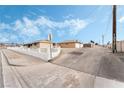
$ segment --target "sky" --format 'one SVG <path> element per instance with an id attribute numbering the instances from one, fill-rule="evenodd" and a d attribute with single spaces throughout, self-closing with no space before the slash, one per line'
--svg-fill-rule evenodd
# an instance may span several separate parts
<path id="1" fill-rule="evenodd" d="M 67 40 L 78 40 L 81 42 L 86 43 L 91 41 L 89 40 L 92 40 L 98 43 L 102 43 L 102 35 L 104 35 L 104 43 L 111 42 L 112 38 L 112 6 L 108 6 L 90 5 L 62 5 L 26 5 L 20 5 L 22 6 L 16 5 L 5 5 L 1 5 L 0 8 L 0 43 L 26 43 L 33 42 L 39 40 L 44 40 L 48 39 L 48 34 L 52 34 L 52 41 L 55 42 L 61 42 Z M 124 40 L 124 24 L 123 26 L 124 20 L 124 6 L 117 6 L 117 40 Z"/>

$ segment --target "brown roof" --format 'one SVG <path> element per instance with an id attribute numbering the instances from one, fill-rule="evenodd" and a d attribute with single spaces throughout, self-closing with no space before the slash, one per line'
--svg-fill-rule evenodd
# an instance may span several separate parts
<path id="1" fill-rule="evenodd" d="M 50 43 L 50 41 L 48 40 L 37 40 L 37 41 L 29 43 L 23 44 L 25 45 L 37 43 Z M 52 43 L 52 42 L 51 41 L 51 43 Z"/>
<path id="2" fill-rule="evenodd" d="M 59 42 L 60 43 L 81 43 L 77 40 L 65 40 L 67 41 Z"/>
<path id="3" fill-rule="evenodd" d="M 116 41 L 119 42 L 124 42 L 124 40 L 119 40 L 121 41 Z"/>

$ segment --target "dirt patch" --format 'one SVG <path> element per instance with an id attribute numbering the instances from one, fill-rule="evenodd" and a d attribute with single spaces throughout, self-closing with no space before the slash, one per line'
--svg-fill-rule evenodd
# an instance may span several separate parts
<path id="1" fill-rule="evenodd" d="M 79 79 L 76 75 L 70 74 L 68 74 L 65 78 L 65 80 L 63 86 L 66 87 L 76 87 L 80 85 L 79 80 Z"/>
<path id="2" fill-rule="evenodd" d="M 70 52 L 69 54 L 76 55 L 82 55 L 84 53 L 82 52 L 72 51 L 74 52 Z"/>

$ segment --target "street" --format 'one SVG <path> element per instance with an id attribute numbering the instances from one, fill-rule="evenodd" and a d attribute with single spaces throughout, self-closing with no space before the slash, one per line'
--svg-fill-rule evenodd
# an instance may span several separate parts
<path id="1" fill-rule="evenodd" d="M 57 87 L 61 88 L 66 87 L 72 87 L 76 88 L 78 87 L 82 88 L 84 87 L 88 88 L 99 87 L 124 87 L 124 54 L 120 53 L 112 54 L 111 50 L 101 47 L 96 47 L 94 48 L 68 48 L 62 49 L 60 56 L 49 62 L 46 62 L 42 60 L 35 57 L 23 54 L 13 51 L 5 49 L 1 49 L 0 64 L 0 87 L 17 87 L 17 88 L 21 87 L 28 88 L 26 87 L 33 88 L 40 88 L 45 87 L 49 88 L 49 87 L 53 88 L 53 87 L 57 88 Z"/>

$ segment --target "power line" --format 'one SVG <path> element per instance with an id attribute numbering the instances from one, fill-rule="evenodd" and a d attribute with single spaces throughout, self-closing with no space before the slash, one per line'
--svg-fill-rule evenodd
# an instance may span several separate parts
<path id="1" fill-rule="evenodd" d="M 106 27 L 104 33 L 103 32 L 104 38 L 104 42 L 106 37 L 107 38 L 110 28 L 109 28 L 112 20 L 111 15 L 112 17 L 112 13 L 111 12 L 108 16 L 106 24 Z"/>
<path id="2" fill-rule="evenodd" d="M 96 16 L 96 11 L 97 13 L 99 9 L 102 8 L 103 8 L 103 6 L 99 6 L 93 9 L 92 10 L 88 15 L 84 17 L 85 19 L 89 18 L 90 15 L 90 18 L 95 18 Z M 75 40 L 77 37 L 77 35 L 75 35 L 74 38 Z"/>

